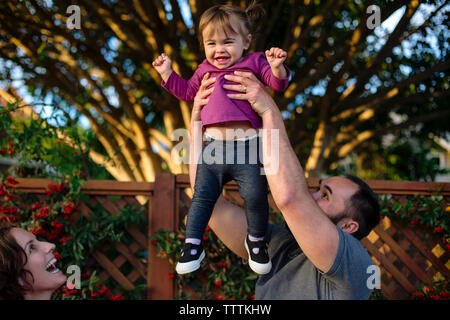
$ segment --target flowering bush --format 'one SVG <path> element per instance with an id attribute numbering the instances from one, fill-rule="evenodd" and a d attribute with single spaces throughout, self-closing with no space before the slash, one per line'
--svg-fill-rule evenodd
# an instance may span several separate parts
<path id="1" fill-rule="evenodd" d="M 54 293 L 53 299 L 109 299 L 140 298 L 139 290 L 144 288 L 138 285 L 136 292 L 127 292 L 121 288 L 117 288 L 113 282 L 101 282 L 97 276 L 97 266 L 88 264 L 89 255 L 106 241 L 121 241 L 126 245 L 129 240 L 123 231 L 129 224 L 142 225 L 143 216 L 137 213 L 133 206 L 124 206 L 117 215 L 110 215 L 106 209 L 99 205 L 93 205 L 86 201 L 88 197 L 82 193 L 83 177 L 88 176 L 93 172 L 101 172 L 98 167 L 93 167 L 84 154 L 89 147 L 89 139 L 82 138 L 77 130 L 65 128 L 71 141 L 75 141 L 75 145 L 69 145 L 59 140 L 57 129 L 44 120 L 27 119 L 22 122 L 14 122 L 10 114 L 18 104 L 10 104 L 5 108 L 0 106 L 0 156 L 15 156 L 19 163 L 0 174 L 0 220 L 12 222 L 36 235 L 39 240 L 51 242 L 57 245 L 54 254 L 62 271 L 65 272 L 65 267 L 76 264 L 82 270 L 81 289 L 69 289 L 66 285 Z M 15 176 L 51 177 L 53 172 L 55 182 L 48 184 L 44 194 L 40 195 L 16 191 L 15 187 L 19 183 Z M 78 209 L 82 201 L 93 212 L 89 215 L 82 214 Z M 29 164 L 34 161 L 42 164 L 34 171 Z M 53 170 L 43 170 L 49 165 Z"/>
<path id="2" fill-rule="evenodd" d="M 415 195 L 401 202 L 396 200 L 389 196 L 383 197 L 380 202 L 381 205 L 380 218 L 388 217 L 392 219 L 400 221 L 403 225 L 410 226 L 422 226 L 439 237 L 445 245 L 444 250 L 450 251 L 450 207 L 443 196 L 438 191 L 431 196 Z M 416 300 L 446 300 L 450 299 L 449 290 L 450 289 L 448 279 L 441 275 L 439 279 L 434 279 L 431 284 L 422 284 L 420 289 L 410 293 L 410 298 Z"/>
<path id="3" fill-rule="evenodd" d="M 204 241 L 207 257 L 203 263 L 201 270 L 195 273 L 181 276 L 172 271 L 167 276 L 176 281 L 178 288 L 178 299 L 186 299 L 192 295 L 192 288 L 202 298 L 223 300 L 228 299 L 252 299 L 257 276 L 236 255 L 226 248 L 208 227 L 205 231 Z M 401 203 L 388 196 L 380 198 L 381 218 L 387 217 L 398 220 L 407 225 L 422 225 L 429 228 L 433 232 L 440 236 L 447 245 L 446 249 L 450 251 L 449 240 L 449 215 L 450 209 L 442 196 L 438 194 L 431 196 L 415 196 Z M 156 246 L 159 257 L 168 259 L 173 271 L 177 261 L 184 242 L 184 229 L 177 233 L 169 230 L 160 229 L 151 239 L 151 243 Z M 428 284 L 424 288 L 410 293 L 410 299 L 449 299 L 447 280 L 444 276 L 441 280 Z M 275 224 L 283 225 L 282 215 L 271 212 L 271 219 Z M 385 299 L 380 289 L 374 289 L 369 299 Z"/>
<path id="4" fill-rule="evenodd" d="M 433 281 L 430 287 L 425 286 L 422 290 L 418 290 L 411 293 L 412 299 L 417 300 L 450 300 L 450 296 L 449 289 L 450 289 L 448 280 L 441 280 L 437 281 Z"/>
<path id="5" fill-rule="evenodd" d="M 416 195 L 409 199 L 407 199 L 401 203 L 387 196 L 384 197 L 381 201 L 381 218 L 386 216 L 390 218 L 399 220 L 405 225 L 421 225 L 427 227 L 440 237 L 445 244 L 448 251 L 450 251 L 450 207 L 442 195 L 441 196 L 438 191 L 436 194 L 430 196 Z"/>
<path id="6" fill-rule="evenodd" d="M 178 275 L 175 271 L 169 272 L 168 277 L 176 281 L 177 287 L 177 299 L 183 299 L 191 298 L 193 294 L 202 299 L 232 300 L 253 299 L 255 283 L 257 276 L 248 266 L 244 265 L 243 260 L 230 251 L 215 235 L 209 227 L 207 227 L 204 234 L 203 243 L 206 253 L 206 257 L 202 264 L 201 271 L 184 275 Z M 169 259 L 173 271 L 184 243 L 184 230 L 178 233 L 168 230 L 159 229 L 157 233 L 151 236 L 151 242 L 157 249 L 157 256 Z"/>

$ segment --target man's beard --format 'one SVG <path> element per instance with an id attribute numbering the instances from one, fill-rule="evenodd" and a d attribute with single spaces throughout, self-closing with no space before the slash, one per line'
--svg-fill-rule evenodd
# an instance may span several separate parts
<path id="1" fill-rule="evenodd" d="M 334 223 L 332 224 L 337 225 L 338 222 L 342 219 L 346 217 L 347 217 L 347 216 L 346 212 L 343 212 L 333 217 L 330 217 L 330 220 Z"/>

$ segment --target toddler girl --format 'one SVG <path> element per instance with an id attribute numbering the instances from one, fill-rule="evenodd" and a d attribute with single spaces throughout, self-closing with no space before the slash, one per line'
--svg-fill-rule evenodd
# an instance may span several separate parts
<path id="1" fill-rule="evenodd" d="M 206 58 L 198 67 L 189 81 L 184 79 L 171 69 L 171 60 L 164 53 L 154 61 L 153 65 L 162 77 L 162 86 L 182 101 L 193 101 L 204 75 L 208 73 L 216 79 L 213 90 L 206 105 L 201 109 L 201 119 L 207 140 L 203 146 L 201 158 L 197 167 L 193 198 L 189 209 L 186 226 L 186 240 L 176 270 L 180 274 L 192 272 L 198 269 L 205 255 L 201 241 L 215 204 L 225 184 L 233 179 L 238 183 L 240 195 L 244 199 L 248 228 L 248 233 L 244 244 L 249 256 L 249 265 L 257 274 L 267 274 L 271 268 L 271 262 L 267 252 L 265 237 L 267 228 L 269 207 L 267 196 L 268 190 L 266 177 L 261 172 L 262 166 L 258 153 L 260 138 L 256 131 L 262 127 L 262 120 L 252 109 L 247 101 L 231 100 L 222 86 L 228 82 L 224 78 L 224 74 L 231 74 L 235 71 L 251 71 L 262 81 L 276 91 L 282 91 L 287 88 L 290 72 L 283 63 L 286 58 L 286 52 L 278 48 L 272 48 L 264 53 L 258 52 L 244 56 L 244 52 L 250 47 L 253 17 L 261 14 L 264 10 L 254 1 L 246 10 L 230 5 L 219 5 L 206 10 L 200 18 L 199 31 Z M 222 161 L 208 162 L 206 149 L 215 154 L 212 156 L 217 160 L 218 152 Z M 231 129 L 233 134 L 228 134 Z"/>

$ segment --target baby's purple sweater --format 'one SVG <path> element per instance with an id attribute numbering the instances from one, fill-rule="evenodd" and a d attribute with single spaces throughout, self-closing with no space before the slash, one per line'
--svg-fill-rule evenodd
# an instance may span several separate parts
<path id="1" fill-rule="evenodd" d="M 201 114 L 202 126 L 232 121 L 249 121 L 254 128 L 262 128 L 262 120 L 253 110 L 247 101 L 232 99 L 228 98 L 227 93 L 237 93 L 235 92 L 223 89 L 223 84 L 236 84 L 233 82 L 229 81 L 224 78 L 224 74 L 233 74 L 234 71 L 251 71 L 257 78 L 276 91 L 283 91 L 287 88 L 290 74 L 289 68 L 285 67 L 288 72 L 288 78 L 277 78 L 272 72 L 269 64 L 263 52 L 256 52 L 246 56 L 239 62 L 225 69 L 219 69 L 209 63 L 206 59 L 200 64 L 192 77 L 187 81 L 173 71 L 166 82 L 162 81 L 162 86 L 169 92 L 181 100 L 186 101 L 193 101 L 196 94 L 200 87 L 204 75 L 209 72 L 211 77 L 216 77 L 215 88 L 209 97 L 208 103 L 202 109 Z"/>

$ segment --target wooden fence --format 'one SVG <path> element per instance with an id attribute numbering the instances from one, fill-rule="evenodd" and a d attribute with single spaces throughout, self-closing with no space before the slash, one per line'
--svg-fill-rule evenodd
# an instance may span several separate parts
<path id="1" fill-rule="evenodd" d="M 112 279 L 127 290 L 133 290 L 136 285 L 143 282 L 147 284 L 146 299 L 172 299 L 175 294 L 175 282 L 167 275 L 171 270 L 167 259 L 158 258 L 155 246 L 149 244 L 148 237 L 161 228 L 173 230 L 178 230 L 190 204 L 189 190 L 190 188 L 188 175 L 174 175 L 167 173 L 160 173 L 154 182 L 123 182 L 100 180 L 86 181 L 83 193 L 89 195 L 89 204 L 101 204 L 111 214 L 116 214 L 127 204 L 143 209 L 147 219 L 147 226 L 131 226 L 126 231 L 133 241 L 126 246 L 118 242 L 105 242 L 102 247 L 92 254 L 91 261 L 100 270 L 100 280 Z M 390 299 L 403 299 L 421 283 L 430 283 L 433 278 L 440 275 L 450 276 L 450 254 L 446 246 L 439 237 L 419 227 L 403 226 L 398 222 L 385 218 L 362 242 L 381 270 L 383 295 Z M 390 194 L 399 199 L 414 195 L 429 195 L 438 188 L 447 206 L 450 205 L 450 184 L 415 182 L 368 180 L 367 182 L 377 194 Z M 43 193 L 51 181 L 44 179 L 18 179 L 19 183 L 16 187 L 20 192 Z M 238 203 L 242 203 L 236 182 L 225 185 L 226 194 Z M 93 214 L 87 205 L 83 203 L 79 208 L 79 213 L 88 216 Z M 147 264 L 135 254 L 143 250 L 148 252 Z M 310 189 L 317 188 L 319 179 L 308 179 Z M 270 194 L 269 203 L 273 210 L 278 210 Z"/>

